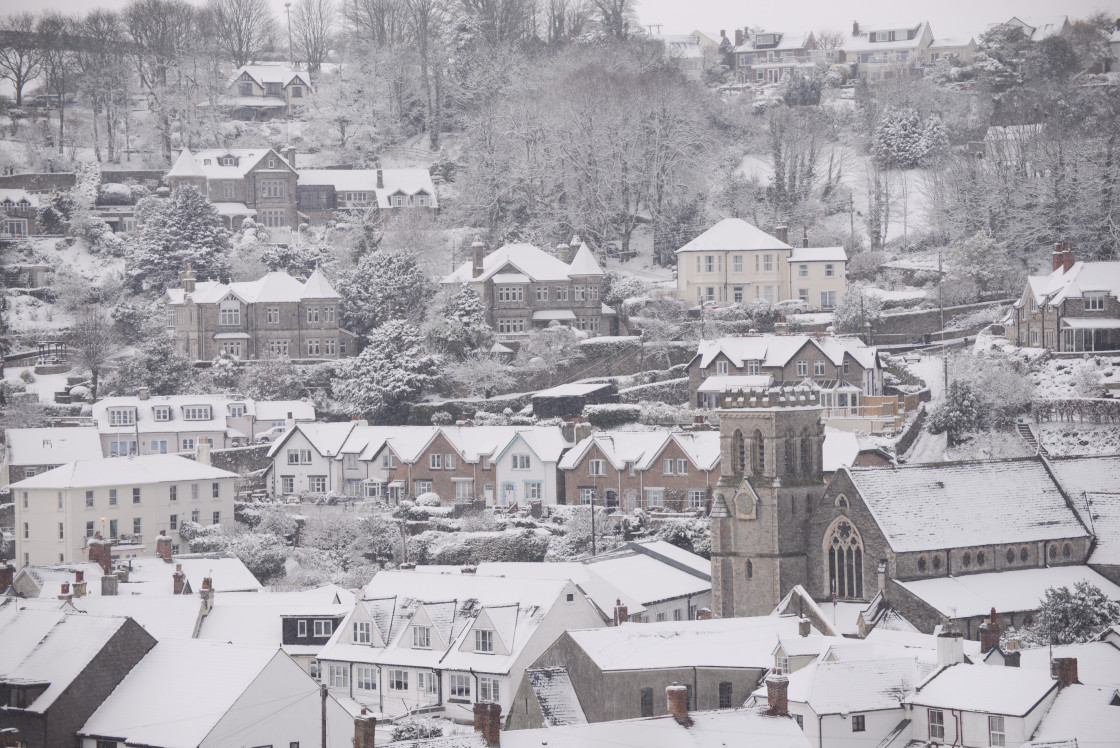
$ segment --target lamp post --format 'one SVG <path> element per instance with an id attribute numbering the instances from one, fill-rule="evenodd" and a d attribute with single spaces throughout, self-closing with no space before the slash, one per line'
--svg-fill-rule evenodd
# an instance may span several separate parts
<path id="1" fill-rule="evenodd" d="M 290 12 L 291 2 L 285 2 L 284 5 L 286 12 L 289 48 L 289 63 L 294 66 L 294 59 L 292 51 L 292 38 L 290 18 Z"/>

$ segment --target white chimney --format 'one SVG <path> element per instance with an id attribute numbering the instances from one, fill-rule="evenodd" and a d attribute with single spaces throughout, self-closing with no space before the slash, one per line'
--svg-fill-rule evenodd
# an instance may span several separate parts
<path id="1" fill-rule="evenodd" d="M 964 663 L 963 635 L 959 631 L 947 630 L 937 635 L 937 668 L 943 668 L 951 665 Z"/>
<path id="2" fill-rule="evenodd" d="M 199 464 L 211 466 L 210 447 L 209 443 L 200 439 L 196 446 L 196 460 Z"/>

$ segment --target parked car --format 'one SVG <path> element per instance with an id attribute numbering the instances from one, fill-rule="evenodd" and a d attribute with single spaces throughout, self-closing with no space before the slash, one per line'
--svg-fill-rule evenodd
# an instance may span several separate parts
<path id="1" fill-rule="evenodd" d="M 277 440 L 283 436 L 288 429 L 283 425 L 275 426 L 257 436 L 256 441 L 257 444 L 266 444 Z"/>
<path id="2" fill-rule="evenodd" d="M 779 313 L 784 314 L 799 314 L 808 312 L 808 306 L 807 302 L 801 299 L 786 299 L 778 302 L 774 304 L 773 309 Z"/>

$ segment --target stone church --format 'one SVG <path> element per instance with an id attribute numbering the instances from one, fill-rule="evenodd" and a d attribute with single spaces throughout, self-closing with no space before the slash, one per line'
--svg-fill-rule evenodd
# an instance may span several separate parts
<path id="1" fill-rule="evenodd" d="M 952 619 L 971 635 L 988 608 L 974 611 L 944 604 L 944 578 L 1000 572 L 1000 586 L 1032 587 L 1021 611 L 999 611 L 1009 625 L 1027 624 L 1037 605 L 1037 584 L 1052 585 L 1036 573 L 1079 574 L 1106 586 L 1117 569 L 1094 564 L 1094 535 L 1087 517 L 1075 507 L 1090 500 L 1074 498 L 1076 475 L 1093 474 L 1120 486 L 1120 458 L 1094 458 L 1091 468 L 1038 457 L 1014 460 L 928 464 L 887 468 L 842 468 L 825 484 L 822 477 L 823 424 L 821 407 L 812 389 L 795 386 L 735 390 L 723 395 L 719 412 L 723 477 L 714 494 L 711 513 L 713 613 L 722 617 L 768 615 L 798 584 L 817 602 L 884 603 L 923 632 Z M 1030 578 L 1002 575 L 1034 569 Z"/>

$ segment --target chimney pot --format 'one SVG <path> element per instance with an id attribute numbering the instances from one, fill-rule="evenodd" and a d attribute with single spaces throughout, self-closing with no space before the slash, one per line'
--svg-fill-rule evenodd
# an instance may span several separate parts
<path id="1" fill-rule="evenodd" d="M 809 242 L 807 234 L 807 226 L 803 226 L 803 248 L 809 248 Z"/>
<path id="2" fill-rule="evenodd" d="M 781 222 L 775 228 L 775 235 L 777 239 L 783 243 L 788 244 L 788 224 Z"/>
<path id="3" fill-rule="evenodd" d="M 1008 667 L 1020 667 L 1021 663 L 1021 652 L 1017 650 L 1004 652 L 1004 665 Z"/>
<path id="4" fill-rule="evenodd" d="M 66 595 L 70 593 L 70 586 L 69 582 L 63 582 L 61 585 L 61 594 Z"/>
<path id="5" fill-rule="evenodd" d="M 937 637 L 937 667 L 942 668 L 964 662 L 963 637 L 961 633 L 953 630 L 946 630 Z"/>
<path id="6" fill-rule="evenodd" d="M 1053 658 L 1052 663 L 1052 677 L 1056 678 L 1060 689 L 1073 685 L 1078 683 L 1078 663 L 1077 658 Z"/>
<path id="7" fill-rule="evenodd" d="M 688 712 L 688 688 L 675 682 L 666 687 L 667 706 L 669 714 L 673 716 L 680 725 L 687 727 L 693 724 Z"/>
<path id="8" fill-rule="evenodd" d="M 784 675 L 771 675 L 766 679 L 767 689 L 767 696 L 769 708 L 767 713 L 772 716 L 788 716 L 788 676 Z"/>
<path id="9" fill-rule="evenodd" d="M 182 571 L 181 564 L 176 564 L 176 570 L 173 574 L 173 594 L 178 595 L 184 594 L 185 584 L 185 575 Z"/>
<path id="10" fill-rule="evenodd" d="M 384 189 L 383 169 L 378 168 L 376 172 L 376 189 Z"/>
<path id="11" fill-rule="evenodd" d="M 172 563 L 172 539 L 166 535 L 161 529 L 161 535 L 157 538 L 156 551 L 157 555 L 167 563 Z"/>
<path id="12" fill-rule="evenodd" d="M 622 604 L 620 599 L 616 599 L 616 604 L 614 612 L 614 625 L 618 627 L 621 623 L 629 621 L 628 606 Z"/>
<path id="13" fill-rule="evenodd" d="M 472 269 L 472 278 L 476 278 L 482 275 L 484 271 L 485 246 L 477 235 L 471 245 Z"/>
<path id="14" fill-rule="evenodd" d="M 84 570 L 75 570 L 75 583 L 82 583 L 84 580 Z"/>
<path id="15" fill-rule="evenodd" d="M 142 383 L 138 389 L 138 399 L 142 401 L 148 400 L 150 395 L 150 390 L 146 384 Z"/>
<path id="16" fill-rule="evenodd" d="M 852 30 L 852 36 L 858 36 L 860 32 L 860 26 L 858 21 L 853 21 Z"/>
<path id="17" fill-rule="evenodd" d="M 999 644 L 1002 631 L 996 619 L 996 612 L 993 607 L 991 611 L 990 619 L 981 624 L 979 633 L 981 645 L 981 650 L 982 654 L 986 654 Z"/>
<path id="18" fill-rule="evenodd" d="M 90 562 L 97 563 L 101 566 L 104 574 L 110 574 L 112 562 L 111 559 L 111 550 L 112 544 L 111 540 L 103 540 L 98 533 L 88 544 L 88 558 Z"/>

